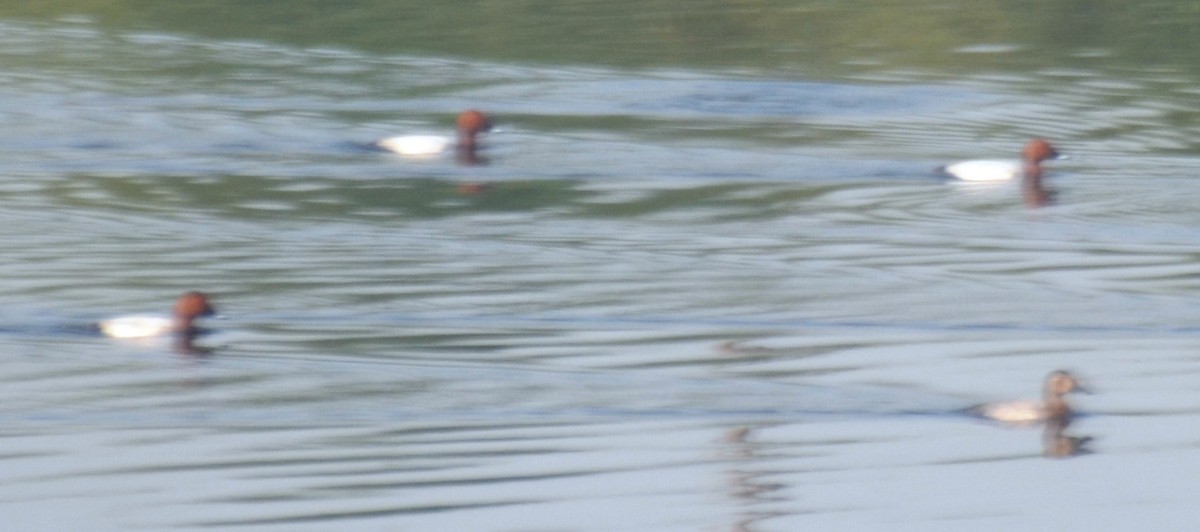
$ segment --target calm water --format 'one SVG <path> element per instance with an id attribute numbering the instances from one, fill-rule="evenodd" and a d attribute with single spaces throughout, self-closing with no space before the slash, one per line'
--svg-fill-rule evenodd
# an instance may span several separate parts
<path id="1" fill-rule="evenodd" d="M 998 3 L 918 2 L 901 10 L 866 2 L 702 2 L 681 13 L 676 2 L 567 2 L 543 9 L 459 1 L 423 10 L 400 1 L 281 15 L 294 3 L 175 5 L 0 8 L 0 326 L 0 515 L 12 530 L 833 530 L 1191 529 L 1200 432 L 1200 247 L 1200 125 L 1194 43 L 1177 43 L 1200 19 L 1181 4 L 1104 5 L 1049 25 L 1070 3 L 1048 2 L 1036 13 L 1016 13 Z M 1052 137 L 1072 159 L 1052 163 L 1053 206 L 1029 208 L 1016 186 L 958 187 L 931 177 L 932 167 L 957 157 L 1014 155 L 1030 136 Z M 1038 431 L 993 427 L 954 412 L 977 401 L 1035 395 L 1046 372 L 1073 367 L 1098 393 L 1077 399 L 1086 415 L 1055 441 Z M 85 326 L 102 315 L 162 309 L 189 288 L 212 292 L 222 313 L 192 355 L 165 343 L 128 343 L 93 337 Z M 363 145 L 392 132 L 445 130 L 466 106 L 491 110 L 503 130 L 487 137 L 486 166 L 460 166 L 450 159 L 414 161 L 369 151 Z M 1079 456 L 1047 459 L 1047 444 L 1068 444 L 1092 437 Z"/>

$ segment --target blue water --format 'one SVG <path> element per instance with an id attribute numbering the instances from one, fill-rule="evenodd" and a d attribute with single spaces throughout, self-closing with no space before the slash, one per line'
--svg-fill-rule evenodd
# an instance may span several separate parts
<path id="1" fill-rule="evenodd" d="M 6 360 L 0 376 L 0 514 L 13 530 L 229 529 L 234 530 L 684 530 L 1126 528 L 1182 529 L 1190 525 L 1197 334 L 1196 177 L 1194 73 L 1164 63 L 1128 68 L 1121 52 L 1081 54 L 1073 65 L 1026 65 L 1021 44 L 945 51 L 963 62 L 1006 64 L 1008 69 L 901 68 L 880 57 L 832 71 L 713 65 L 619 66 L 634 60 L 572 64 L 231 37 L 73 19 L 0 23 L 0 203 L 0 349 Z M 1037 395 L 1043 375 L 1063 366 L 1083 374 L 1099 393 L 1076 399 L 1084 414 L 1062 437 L 1092 438 L 1086 454 L 1048 457 L 1042 431 L 996 427 L 956 412 L 977 401 Z M 1051 137 L 1072 159 L 1051 163 L 1056 205 L 1030 209 L 1016 186 L 964 187 L 937 180 L 929 170 L 954 157 L 1012 157 L 1034 135 Z M 169 342 L 122 343 L 89 333 L 88 324 L 107 314 L 167 310 L 176 294 L 192 288 L 211 292 L 221 315 L 191 353 Z M 372 140 L 397 132 L 446 130 L 465 106 L 492 111 L 501 130 L 485 138 L 487 166 L 459 166 L 453 159 L 409 160 L 364 149 Z"/>

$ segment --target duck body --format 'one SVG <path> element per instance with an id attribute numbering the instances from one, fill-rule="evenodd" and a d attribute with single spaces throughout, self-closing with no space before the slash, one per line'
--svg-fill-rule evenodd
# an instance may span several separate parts
<path id="1" fill-rule="evenodd" d="M 124 339 L 135 338 L 146 338 L 171 334 L 176 331 L 176 323 L 173 318 L 163 315 L 125 315 L 103 320 L 97 323 L 101 333 L 108 337 Z"/>
<path id="2" fill-rule="evenodd" d="M 1001 422 L 1016 424 L 1035 424 L 1056 417 L 1053 413 L 1049 412 L 1041 401 L 1031 400 L 1017 400 L 1004 402 L 982 404 L 969 408 L 968 412 L 974 415 Z"/>
<path id="3" fill-rule="evenodd" d="M 116 317 L 99 321 L 96 326 L 102 334 L 109 337 L 126 339 L 135 338 L 147 338 L 171 335 L 195 335 L 201 331 L 194 323 L 198 318 L 214 315 L 215 311 L 205 294 L 193 291 L 184 293 L 177 299 L 171 315 L 129 315 Z"/>
<path id="4" fill-rule="evenodd" d="M 1021 162 L 1014 160 L 985 160 L 964 161 L 945 166 L 941 169 L 943 173 L 958 180 L 970 182 L 995 182 L 1010 181 L 1022 176 L 1024 170 Z"/>
<path id="5" fill-rule="evenodd" d="M 449 137 L 433 135 L 400 135 L 379 140 L 374 144 L 380 148 L 390 152 L 409 157 L 433 157 L 447 152 L 455 145 L 455 140 Z"/>

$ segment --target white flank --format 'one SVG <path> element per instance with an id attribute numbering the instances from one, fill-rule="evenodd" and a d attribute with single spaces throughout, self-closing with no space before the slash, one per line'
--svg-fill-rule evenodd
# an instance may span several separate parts
<path id="1" fill-rule="evenodd" d="M 971 160 L 948 165 L 943 169 L 946 173 L 960 180 L 977 182 L 1006 181 L 1016 178 L 1022 174 L 1022 164 L 1017 161 L 993 160 Z"/>
<path id="2" fill-rule="evenodd" d="M 171 318 L 163 316 L 137 315 L 117 317 L 99 322 L 99 328 L 104 335 L 114 338 L 143 338 L 157 336 L 172 333 L 174 328 L 174 323 Z"/>
<path id="3" fill-rule="evenodd" d="M 454 143 L 453 139 L 441 136 L 429 135 L 406 135 L 386 138 L 375 143 L 378 147 L 397 154 L 416 157 L 425 157 L 437 155 L 445 152 Z"/>
<path id="4" fill-rule="evenodd" d="M 982 405 L 978 411 L 982 416 L 999 421 L 1013 423 L 1031 423 L 1043 420 L 1046 416 L 1042 402 L 1031 401 L 1015 401 Z"/>

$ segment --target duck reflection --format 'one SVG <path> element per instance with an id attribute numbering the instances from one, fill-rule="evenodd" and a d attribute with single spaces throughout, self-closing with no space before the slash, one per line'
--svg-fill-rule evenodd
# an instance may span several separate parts
<path id="1" fill-rule="evenodd" d="M 725 431 L 721 439 L 722 457 L 734 466 L 727 473 L 729 498 L 739 503 L 743 510 L 728 529 L 734 532 L 748 532 L 755 529 L 755 523 L 781 515 L 781 513 L 761 510 L 762 504 L 785 499 L 777 493 L 787 486 L 777 482 L 766 481 L 765 478 L 771 475 L 772 471 L 756 471 L 752 465 L 760 459 L 759 446 L 749 438 L 756 431 L 773 425 L 767 424 L 753 426 L 740 426 L 731 428 Z"/>
<path id="2" fill-rule="evenodd" d="M 1029 208 L 1038 208 L 1053 205 L 1056 200 L 1056 192 L 1044 186 L 1042 178 L 1042 170 L 1038 168 L 1028 170 L 1022 182 L 1022 196 L 1024 204 Z"/>
<path id="3" fill-rule="evenodd" d="M 214 353 L 214 348 L 198 345 L 194 342 L 201 336 L 210 332 L 203 329 L 197 329 L 192 331 L 176 334 L 173 341 L 173 351 L 178 354 L 194 357 L 207 357 Z"/>
<path id="4" fill-rule="evenodd" d="M 1065 431 L 1070 424 L 1070 418 L 1047 420 L 1043 433 L 1043 455 L 1049 458 L 1067 458 L 1092 453 L 1088 445 L 1094 438 L 1090 436 L 1072 436 Z"/>

